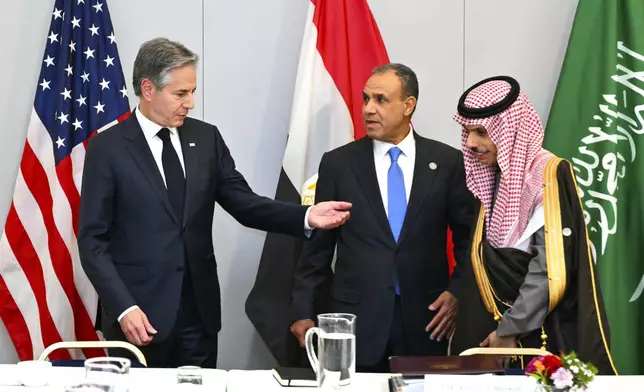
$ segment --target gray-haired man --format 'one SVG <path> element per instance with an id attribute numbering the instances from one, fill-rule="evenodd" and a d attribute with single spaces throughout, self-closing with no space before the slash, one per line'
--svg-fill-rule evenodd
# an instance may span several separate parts
<path id="1" fill-rule="evenodd" d="M 108 340 L 126 340 L 141 347 L 151 367 L 174 367 L 184 365 L 216 367 L 217 353 L 217 334 L 221 327 L 220 294 L 212 238 L 213 213 L 216 201 L 238 221 L 248 227 L 300 236 L 312 228 L 334 228 L 346 221 L 350 204 L 339 202 L 321 203 L 308 209 L 304 206 L 281 203 L 255 194 L 238 171 L 221 135 L 215 126 L 187 117 L 189 111 L 194 107 L 197 55 L 178 43 L 160 38 L 142 44 L 134 64 L 133 85 L 140 102 L 137 110 L 125 121 L 93 138 L 88 145 L 81 193 L 79 247 L 83 268 L 99 294 L 103 309 L 102 330 Z"/>

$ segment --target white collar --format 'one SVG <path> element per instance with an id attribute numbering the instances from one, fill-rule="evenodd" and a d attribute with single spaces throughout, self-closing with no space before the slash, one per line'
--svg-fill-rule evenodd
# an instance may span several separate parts
<path id="1" fill-rule="evenodd" d="M 376 159 L 382 159 L 388 152 L 392 147 L 398 147 L 405 156 L 408 157 L 412 155 L 415 149 L 415 140 L 414 136 L 413 129 L 410 124 L 410 128 L 408 133 L 405 137 L 400 143 L 396 144 L 381 141 L 373 139 L 374 153 Z"/>
<path id="2" fill-rule="evenodd" d="M 138 105 L 135 111 L 136 117 L 143 132 L 145 136 L 146 140 L 152 139 L 163 127 L 157 124 L 146 117 L 141 111 Z M 167 127 L 172 135 L 178 135 L 178 131 L 177 128 L 171 127 L 173 128 Z"/>

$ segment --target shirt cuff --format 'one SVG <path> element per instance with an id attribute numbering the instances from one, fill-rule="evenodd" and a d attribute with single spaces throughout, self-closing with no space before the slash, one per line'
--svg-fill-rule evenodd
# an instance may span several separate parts
<path id="1" fill-rule="evenodd" d="M 138 307 L 137 305 L 134 305 L 130 307 L 123 312 L 121 314 L 117 319 L 118 322 L 120 322 L 123 317 L 128 313 Z"/>
<path id="2" fill-rule="evenodd" d="M 308 220 L 310 209 L 311 211 L 312 206 L 310 206 L 307 210 L 305 214 L 304 221 L 304 225 L 305 233 L 307 236 L 310 235 L 310 234 L 313 229 L 309 224 Z"/>

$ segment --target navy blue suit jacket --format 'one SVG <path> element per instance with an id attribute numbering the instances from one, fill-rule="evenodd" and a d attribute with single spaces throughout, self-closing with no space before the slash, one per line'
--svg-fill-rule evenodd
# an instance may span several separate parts
<path id="1" fill-rule="evenodd" d="M 214 336 L 221 328 L 220 292 L 212 232 L 214 208 L 216 201 L 242 225 L 256 229 L 303 236 L 306 207 L 278 202 L 255 194 L 239 172 L 217 127 L 189 117 L 179 129 L 186 174 L 186 195 L 183 221 L 178 221 L 169 200 L 163 180 L 135 114 L 128 119 L 92 138 L 87 146 L 81 194 L 78 243 L 83 268 L 98 293 L 104 312 L 104 322 L 114 326 L 119 315 L 134 304 L 138 305 L 158 332 L 155 341 L 162 341 L 169 335 L 176 319 L 186 261 L 190 267 L 199 313 L 207 331 Z"/>

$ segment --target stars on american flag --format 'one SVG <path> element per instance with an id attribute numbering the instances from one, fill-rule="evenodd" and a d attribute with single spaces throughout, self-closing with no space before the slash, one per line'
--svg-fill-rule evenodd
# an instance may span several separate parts
<path id="1" fill-rule="evenodd" d="M 70 153 L 74 146 L 84 141 L 94 132 L 114 121 L 129 111 L 127 90 L 116 46 L 116 39 L 105 0 L 55 0 L 50 27 L 37 90 L 35 108 L 52 138 L 57 162 Z"/>
<path id="2" fill-rule="evenodd" d="M 65 123 L 65 122 L 69 122 L 68 119 L 68 114 L 61 113 L 58 117 L 58 118 L 60 121 L 61 125 Z"/>
<path id="3" fill-rule="evenodd" d="M 109 89 L 109 84 L 110 82 L 105 80 L 105 78 L 103 78 L 102 82 L 99 83 L 99 86 L 100 84 L 102 90 L 107 89 Z"/>
<path id="4" fill-rule="evenodd" d="M 54 42 L 58 42 L 58 34 L 51 32 L 49 37 L 47 38 L 50 40 L 50 44 Z"/>
<path id="5" fill-rule="evenodd" d="M 88 46 L 86 51 L 83 53 L 87 56 L 86 59 L 89 59 L 90 57 L 94 58 L 94 54 L 95 50 L 91 50 L 89 46 Z"/>
<path id="6" fill-rule="evenodd" d="M 64 96 L 64 100 L 69 99 L 71 99 L 71 90 L 69 90 L 65 87 L 64 91 L 60 94 Z"/>
<path id="7" fill-rule="evenodd" d="M 43 81 L 39 84 L 42 88 L 42 91 L 46 91 L 44 90 L 49 89 L 51 88 L 49 86 L 51 82 L 46 80 L 43 77 Z"/>
<path id="8" fill-rule="evenodd" d="M 75 100 L 78 102 L 79 107 L 82 107 L 83 105 L 87 106 L 86 99 L 86 97 L 83 97 L 81 94 L 78 99 Z"/>
<path id="9" fill-rule="evenodd" d="M 98 33 L 99 27 L 97 27 L 93 24 L 91 25 L 93 26 L 89 28 L 90 32 L 91 30 L 92 36 L 97 35 L 98 35 Z"/>
<path id="10" fill-rule="evenodd" d="M 54 58 L 48 55 L 47 54 L 47 58 L 43 61 L 47 64 L 47 67 L 55 65 L 54 62 Z"/>
<path id="11" fill-rule="evenodd" d="M 93 107 L 96 108 L 96 112 L 97 114 L 105 111 L 104 110 L 105 105 L 98 101 L 97 105 Z"/>
<path id="12" fill-rule="evenodd" d="M 62 14 L 62 10 L 58 10 L 55 6 L 53 14 L 55 20 L 59 18 L 63 19 Z"/>
<path id="13" fill-rule="evenodd" d="M 74 126 L 75 130 L 82 129 L 82 121 L 79 121 L 77 118 L 74 123 L 72 125 Z"/>

